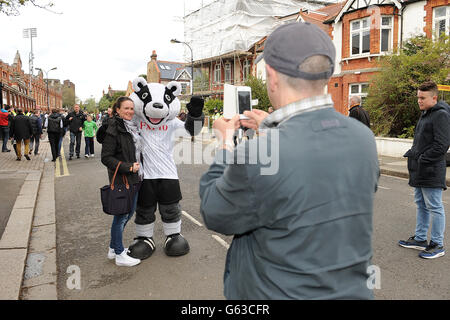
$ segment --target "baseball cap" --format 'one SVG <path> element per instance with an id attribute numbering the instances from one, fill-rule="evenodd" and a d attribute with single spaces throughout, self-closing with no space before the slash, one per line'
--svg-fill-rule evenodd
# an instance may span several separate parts
<path id="1" fill-rule="evenodd" d="M 278 71 L 289 76 L 309 80 L 327 79 L 331 77 L 334 71 L 334 67 L 336 50 L 332 41 L 328 34 L 315 25 L 307 22 L 293 22 L 281 26 L 274 30 L 266 40 L 263 54 L 256 59 L 256 64 L 262 59 L 273 68 Z M 328 57 L 331 63 L 330 70 L 319 73 L 311 73 L 298 70 L 299 66 L 308 58 L 316 55 L 322 55 Z"/>

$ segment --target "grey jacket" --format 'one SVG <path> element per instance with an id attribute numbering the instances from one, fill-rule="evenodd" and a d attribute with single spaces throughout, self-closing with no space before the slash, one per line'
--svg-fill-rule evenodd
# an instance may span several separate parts
<path id="1" fill-rule="evenodd" d="M 216 154 L 216 160 L 202 177 L 200 183 L 201 213 L 207 227 L 219 233 L 235 236 L 227 254 L 224 278 L 224 293 L 227 299 L 373 299 L 373 292 L 367 287 L 367 271 L 372 255 L 372 228 L 373 200 L 379 177 L 379 169 L 375 140 L 371 131 L 364 125 L 337 113 L 332 107 L 319 110 L 300 113 L 284 121 L 275 129 L 268 130 L 266 135 L 241 144 L 233 154 L 228 151 L 222 151 Z M 258 157 L 257 164 L 250 164 L 249 150 L 262 141 L 267 141 L 270 156 L 279 150 L 279 164 L 261 165 L 266 159 Z M 271 165 L 279 170 L 276 174 L 262 175 L 261 170 Z M 221 164 L 222 158 L 226 156 L 247 164 Z"/>

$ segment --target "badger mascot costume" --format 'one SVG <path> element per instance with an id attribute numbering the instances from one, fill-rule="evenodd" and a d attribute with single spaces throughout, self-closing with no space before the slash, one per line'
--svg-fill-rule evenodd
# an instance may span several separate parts
<path id="1" fill-rule="evenodd" d="M 181 93 L 181 85 L 176 82 L 171 82 L 166 85 L 158 83 L 147 83 L 144 78 L 139 77 L 133 81 L 133 92 L 130 96 L 134 103 L 135 111 L 134 121 L 139 129 L 141 137 L 141 164 L 143 172 L 143 181 L 139 193 L 135 219 L 136 229 L 136 237 L 134 242 L 129 248 L 129 256 L 142 260 L 151 256 L 155 249 L 153 234 L 155 219 L 155 214 L 158 204 L 166 240 L 164 246 L 165 253 L 169 256 L 179 256 L 187 254 L 190 248 L 188 242 L 181 234 L 181 208 L 179 202 L 182 198 L 176 167 L 173 156 L 175 134 L 180 132 L 180 127 L 185 135 L 193 136 L 200 132 L 204 121 L 203 108 L 204 104 L 202 99 L 198 97 L 192 97 L 190 103 L 187 104 L 188 113 L 185 123 L 177 118 L 181 107 L 178 97 Z"/>

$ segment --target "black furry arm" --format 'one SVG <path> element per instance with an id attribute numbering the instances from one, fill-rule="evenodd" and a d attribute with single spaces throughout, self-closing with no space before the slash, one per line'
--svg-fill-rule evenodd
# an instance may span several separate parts
<path id="1" fill-rule="evenodd" d="M 194 117 L 189 113 L 188 112 L 185 123 L 185 128 L 189 133 L 192 136 L 198 135 L 201 131 L 203 126 L 205 117 L 203 113 L 198 117 Z"/>

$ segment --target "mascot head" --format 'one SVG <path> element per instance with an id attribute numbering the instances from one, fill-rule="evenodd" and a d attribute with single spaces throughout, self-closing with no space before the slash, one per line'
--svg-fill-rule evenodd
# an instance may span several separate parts
<path id="1" fill-rule="evenodd" d="M 140 77 L 133 80 L 133 89 L 134 91 L 130 96 L 134 103 L 136 115 L 146 120 L 150 127 L 156 128 L 170 120 L 174 119 L 179 114 L 181 107 L 180 101 L 177 97 L 181 94 L 182 89 L 180 84 L 174 81 L 171 82 L 166 85 L 158 83 L 147 83 L 145 79 Z"/>

